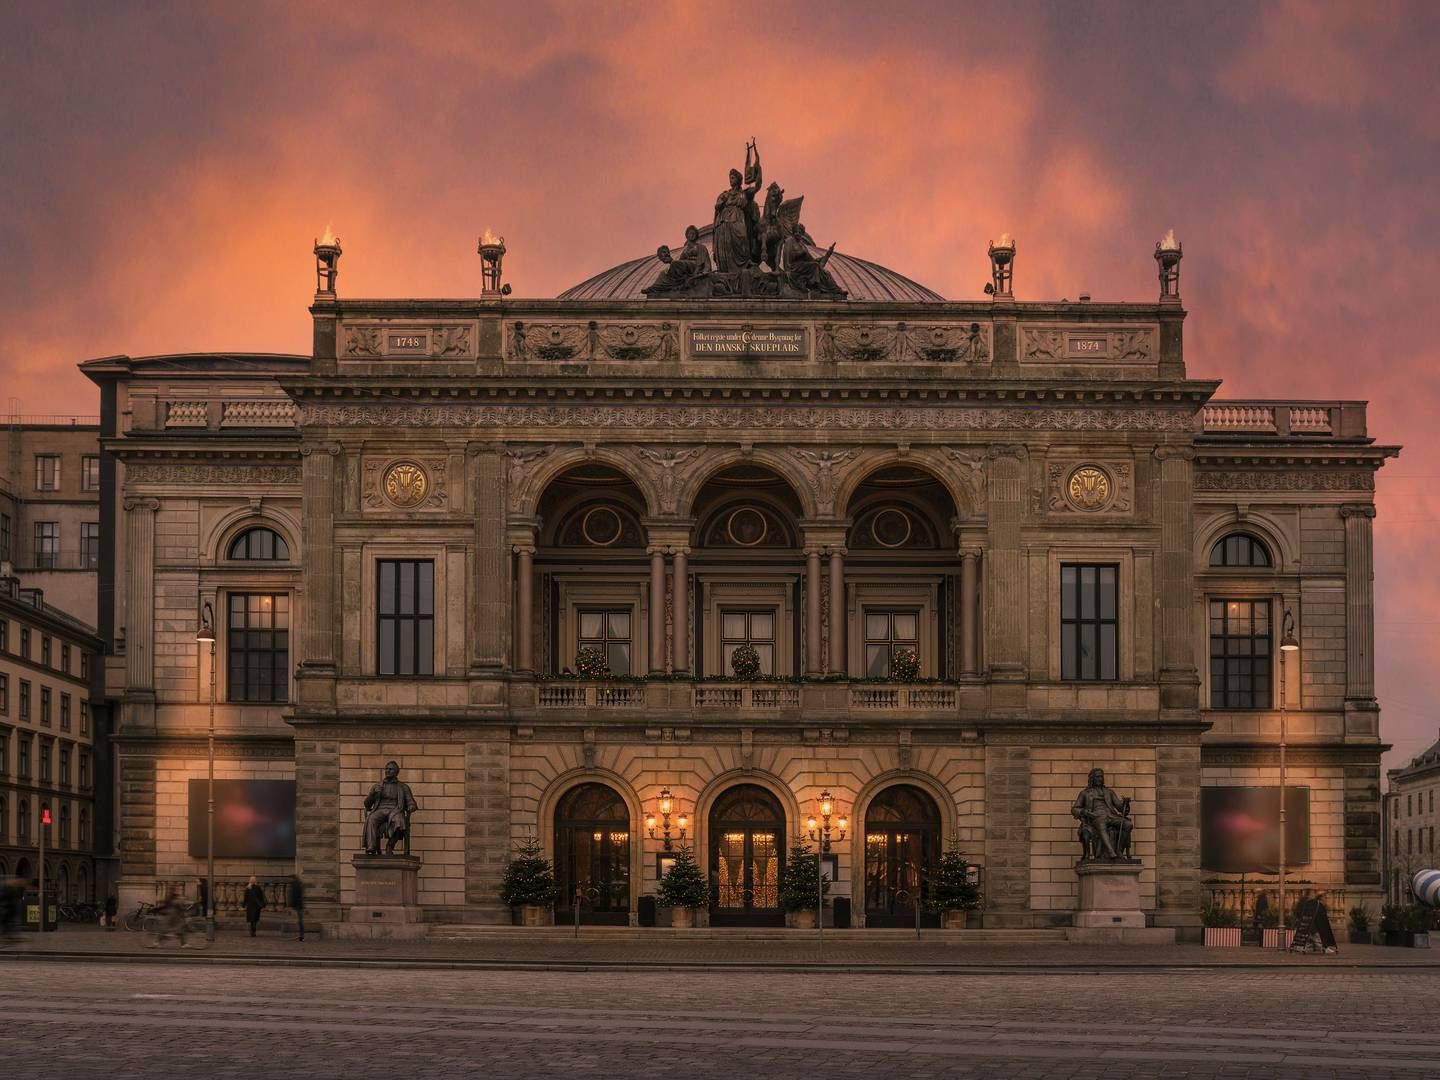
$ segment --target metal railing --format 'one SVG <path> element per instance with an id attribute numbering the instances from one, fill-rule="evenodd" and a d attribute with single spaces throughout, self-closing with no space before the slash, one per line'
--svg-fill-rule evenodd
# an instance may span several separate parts
<path id="1" fill-rule="evenodd" d="M 214 906 L 216 914 L 220 916 L 244 912 L 244 896 L 248 883 L 248 877 L 224 878 L 215 879 L 215 897 Z M 279 878 L 256 878 L 265 896 L 266 912 L 285 912 L 288 908 L 288 893 L 291 877 Z M 196 881 L 194 877 L 182 879 L 157 879 L 154 884 L 155 903 L 163 901 L 171 888 L 194 903 L 198 901 Z"/>

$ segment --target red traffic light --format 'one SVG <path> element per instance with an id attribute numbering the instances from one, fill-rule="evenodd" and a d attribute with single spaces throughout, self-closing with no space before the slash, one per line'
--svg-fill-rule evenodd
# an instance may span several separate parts
<path id="1" fill-rule="evenodd" d="M 52 823 L 51 812 L 48 804 L 42 804 L 41 811 L 41 825 L 49 825 Z"/>

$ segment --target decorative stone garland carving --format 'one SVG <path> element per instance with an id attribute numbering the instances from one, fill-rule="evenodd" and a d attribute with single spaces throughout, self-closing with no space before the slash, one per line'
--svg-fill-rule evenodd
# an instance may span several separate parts
<path id="1" fill-rule="evenodd" d="M 823 323 L 818 328 L 818 359 L 824 362 L 850 361 L 855 362 L 986 363 L 990 360 L 990 326 L 978 322 L 913 326 L 903 322 L 892 324 L 850 323 Z"/>
<path id="2" fill-rule="evenodd" d="M 1293 471 L 1239 470 L 1197 471 L 1194 478 L 1194 488 L 1198 491 L 1337 491 L 1350 490 L 1373 491 L 1375 484 L 1374 472 L 1367 470 L 1341 470 L 1329 471 L 1314 469 Z"/>
<path id="3" fill-rule="evenodd" d="M 126 483 L 163 483 L 187 485 L 299 483 L 301 478 L 300 467 L 296 465 L 238 465 L 170 464 L 140 462 L 128 465 L 126 471 Z"/>

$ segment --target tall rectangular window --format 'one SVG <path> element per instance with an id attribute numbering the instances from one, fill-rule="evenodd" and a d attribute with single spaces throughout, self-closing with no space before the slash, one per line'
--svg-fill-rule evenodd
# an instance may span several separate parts
<path id="1" fill-rule="evenodd" d="M 88 735 L 90 732 L 90 714 L 88 702 L 81 700 L 80 707 L 80 735 Z"/>
<path id="2" fill-rule="evenodd" d="M 1061 678 L 1067 680 L 1093 681 L 1118 679 L 1119 660 L 1118 611 L 1118 565 L 1062 564 L 1061 569 Z"/>
<path id="3" fill-rule="evenodd" d="M 69 644 L 62 642 L 61 647 L 61 669 L 64 673 L 69 674 L 71 669 L 71 648 Z"/>
<path id="4" fill-rule="evenodd" d="M 0 728 L 0 777 L 8 776 L 9 770 L 8 754 L 10 737 L 9 734 L 9 729 Z"/>
<path id="5" fill-rule="evenodd" d="M 44 666 L 48 667 L 52 666 L 52 639 L 47 635 L 42 635 L 41 640 L 41 662 Z"/>
<path id="6" fill-rule="evenodd" d="M 69 788 L 71 783 L 71 765 L 72 751 L 68 745 L 62 744 L 59 753 L 59 782 L 62 787 Z"/>
<path id="7" fill-rule="evenodd" d="M 30 659 L 31 651 L 31 633 L 29 627 L 22 627 L 19 635 L 20 655 L 27 660 Z"/>
<path id="8" fill-rule="evenodd" d="M 100 527 L 98 522 L 85 522 L 80 525 L 80 565 L 82 569 L 98 569 L 100 554 Z"/>
<path id="9" fill-rule="evenodd" d="M 0 561 L 9 561 L 13 558 L 11 550 L 12 522 L 9 514 L 0 513 Z"/>
<path id="10" fill-rule="evenodd" d="M 577 612 L 578 622 L 577 649 L 598 648 L 606 657 L 610 673 L 616 676 L 628 676 L 631 670 L 632 642 L 631 612 L 629 608 L 616 609 L 583 609 Z"/>
<path id="11" fill-rule="evenodd" d="M 71 724 L 71 695 L 62 692 L 60 699 L 60 729 L 66 731 L 70 730 Z"/>
<path id="12" fill-rule="evenodd" d="M 9 621 L 0 617 L 0 654 L 8 653 L 9 649 Z"/>
<path id="13" fill-rule="evenodd" d="M 98 455 L 85 455 L 82 459 L 82 489 L 86 491 L 98 491 L 100 487 L 100 460 Z"/>
<path id="14" fill-rule="evenodd" d="M 37 491 L 58 491 L 60 487 L 60 456 L 55 454 L 36 454 L 35 459 L 35 487 Z"/>
<path id="15" fill-rule="evenodd" d="M 879 610 L 866 608 L 864 618 L 865 673 L 867 677 L 889 677 L 892 658 L 896 650 L 906 648 L 918 651 L 919 613 L 914 610 Z"/>
<path id="16" fill-rule="evenodd" d="M 31 715 L 31 683 L 26 680 L 20 680 L 19 687 L 19 717 L 22 721 L 29 720 Z"/>
<path id="17" fill-rule="evenodd" d="M 52 717 L 51 713 L 52 693 L 50 687 L 42 685 L 40 693 L 40 723 L 44 726 L 50 726 Z"/>
<path id="18" fill-rule="evenodd" d="M 91 785 L 90 778 L 91 763 L 89 752 L 82 748 L 79 755 L 79 788 L 83 791 L 88 791 Z"/>
<path id="19" fill-rule="evenodd" d="M 17 738 L 18 752 L 17 774 L 20 779 L 29 779 L 31 775 L 31 755 L 32 737 L 28 734 L 21 732 Z"/>
<path id="20" fill-rule="evenodd" d="M 747 644 L 754 648 L 759 659 L 760 673 L 766 676 L 774 675 L 775 633 L 775 609 L 757 610 L 726 610 L 721 613 L 722 669 L 718 674 L 729 676 L 733 674 L 732 657 L 736 649 Z"/>
<path id="21" fill-rule="evenodd" d="M 58 522 L 36 522 L 34 526 L 34 563 L 37 568 L 55 568 L 59 566 L 60 541 L 60 527 Z"/>
<path id="22" fill-rule="evenodd" d="M 431 560 L 380 560 L 377 566 L 378 583 L 377 610 L 377 673 L 382 676 L 432 675 L 434 668 L 434 567 Z"/>
<path id="23" fill-rule="evenodd" d="M 233 593 L 229 595 L 227 650 L 228 671 L 227 700 L 233 702 L 282 702 L 288 700 L 289 647 L 289 594 Z"/>
<path id="24" fill-rule="evenodd" d="M 51 768 L 52 764 L 51 757 L 51 749 L 52 741 L 47 739 L 41 739 L 38 753 L 39 767 L 39 783 L 48 784 L 52 781 Z"/>
<path id="25" fill-rule="evenodd" d="M 8 674 L 0 673 L 0 715 L 7 715 L 9 711 L 9 678 Z"/>

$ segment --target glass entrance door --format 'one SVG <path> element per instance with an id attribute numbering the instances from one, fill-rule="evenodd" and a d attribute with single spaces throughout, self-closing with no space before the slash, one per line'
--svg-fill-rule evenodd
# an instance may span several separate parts
<path id="1" fill-rule="evenodd" d="M 628 811 L 618 793 L 602 784 L 585 784 L 568 791 L 557 808 L 555 826 L 555 865 L 559 891 L 554 912 L 557 925 L 573 924 L 578 901 L 581 924 L 628 925 L 630 905 L 630 840 Z"/>
<path id="2" fill-rule="evenodd" d="M 879 793 L 866 813 L 865 909 L 867 927 L 915 927 L 918 904 L 921 926 L 939 926 L 939 914 L 926 910 L 930 877 L 939 859 L 940 817 L 932 799 L 920 789 L 907 785 L 897 785 Z"/>
<path id="3" fill-rule="evenodd" d="M 784 916 L 779 903 L 779 875 L 783 860 L 783 812 L 773 794 L 755 785 L 740 785 L 723 793 L 712 809 L 709 822 L 712 884 L 711 924 L 717 926 L 784 926 Z"/>

